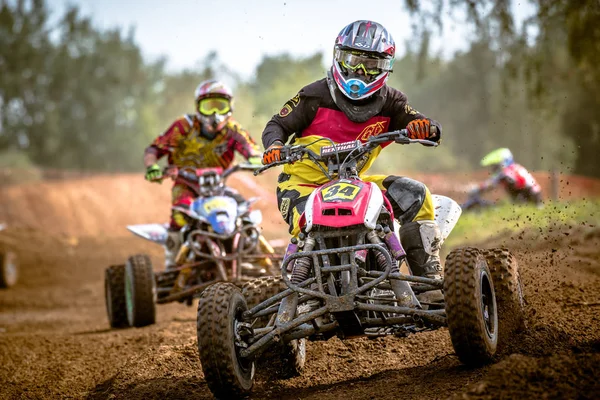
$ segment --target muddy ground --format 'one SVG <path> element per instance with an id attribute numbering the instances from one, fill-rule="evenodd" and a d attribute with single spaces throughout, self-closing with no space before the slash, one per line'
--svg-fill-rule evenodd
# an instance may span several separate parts
<path id="1" fill-rule="evenodd" d="M 600 227 L 581 224 L 555 226 L 549 231 L 529 230 L 514 236 L 499 236 L 480 245 L 487 247 L 508 246 L 519 259 L 527 305 L 528 329 L 514 338 L 512 347 L 493 364 L 483 368 L 473 369 L 463 367 L 455 356 L 446 329 L 402 338 L 358 339 L 343 341 L 337 339 L 309 344 L 306 370 L 302 376 L 287 380 L 271 380 L 264 376 L 259 377 L 252 397 L 258 399 L 425 399 L 434 398 L 491 399 L 549 398 L 556 399 L 600 399 Z M 22 264 L 20 282 L 15 288 L 0 291 L 0 399 L 208 399 L 213 398 L 204 380 L 196 349 L 195 308 L 176 303 L 158 307 L 157 325 L 137 329 L 109 330 L 104 306 L 103 277 L 105 266 L 123 261 L 131 253 L 148 252 L 159 269 L 163 250 L 134 237 L 106 234 L 75 236 L 20 227 L 0 232 L 0 247 L 10 246 L 17 252 Z"/>

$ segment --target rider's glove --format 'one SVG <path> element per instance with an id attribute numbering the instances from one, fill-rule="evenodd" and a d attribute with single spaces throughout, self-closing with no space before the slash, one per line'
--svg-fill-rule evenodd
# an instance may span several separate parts
<path id="1" fill-rule="evenodd" d="M 260 156 L 252 156 L 248 158 L 248 163 L 254 166 L 262 166 L 262 160 Z"/>
<path id="2" fill-rule="evenodd" d="M 159 165 L 155 163 L 147 168 L 145 176 L 145 179 L 151 182 L 160 182 L 161 179 L 163 175 L 161 169 Z"/>
<path id="3" fill-rule="evenodd" d="M 281 152 L 282 146 L 282 142 L 277 141 L 267 148 L 263 154 L 262 161 L 263 165 L 268 165 L 282 160 L 282 156 Z"/>
<path id="4" fill-rule="evenodd" d="M 411 139 L 425 139 L 434 141 L 438 141 L 440 137 L 437 126 L 431 123 L 430 119 L 417 119 L 410 122 L 409 123 L 406 128 L 408 132 L 407 136 Z"/>

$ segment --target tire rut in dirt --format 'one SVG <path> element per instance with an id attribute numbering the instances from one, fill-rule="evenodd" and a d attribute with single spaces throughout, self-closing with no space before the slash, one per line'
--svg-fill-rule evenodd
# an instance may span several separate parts
<path id="1" fill-rule="evenodd" d="M 448 328 L 453 346 L 458 357 L 464 364 L 472 366 L 481 366 L 493 360 L 497 345 L 498 324 L 496 308 L 493 291 L 492 277 L 484 257 L 477 248 L 461 248 L 452 251 L 446 258 L 445 269 L 444 288 Z"/>
<path id="2" fill-rule="evenodd" d="M 246 303 L 239 288 L 229 283 L 216 283 L 205 290 L 199 299 L 197 317 L 197 336 L 200 359 L 207 384 L 216 397 L 226 399 L 243 397 L 249 394 L 254 382 L 254 363 L 241 361 L 237 354 L 235 343 L 235 322 L 247 308 Z"/>
<path id="3" fill-rule="evenodd" d="M 141 255 L 134 255 L 129 258 L 125 267 L 125 293 L 127 308 L 127 317 L 130 326 L 141 327 L 154 324 L 156 320 L 155 290 L 154 275 L 151 262 L 148 255 L 143 254 Z"/>
<path id="4" fill-rule="evenodd" d="M 508 249 L 504 248 L 494 248 L 482 251 L 492 275 L 498 312 L 498 351 L 501 352 L 509 347 L 514 336 L 518 332 L 522 331 L 526 328 L 525 307 L 523 295 L 523 290 L 519 270 L 518 261 Z"/>
<path id="5" fill-rule="evenodd" d="M 127 314 L 125 294 L 125 265 L 113 265 L 106 269 L 105 274 L 105 296 L 106 308 L 110 326 L 113 328 L 125 328 L 130 326 L 128 321 Z"/>
<path id="6" fill-rule="evenodd" d="M 269 376 L 273 374 L 279 378 L 287 379 L 300 375 L 304 367 L 306 358 L 306 339 L 299 339 L 286 343 L 279 347 L 275 347 L 266 352 L 261 358 L 262 362 L 258 362 L 261 370 L 265 369 Z M 254 279 L 246 283 L 242 288 L 242 293 L 245 298 L 249 308 L 253 307 L 285 290 L 287 288 L 281 276 L 270 276 Z M 253 325 L 253 328 L 264 327 L 269 323 L 270 315 L 256 320 Z"/>

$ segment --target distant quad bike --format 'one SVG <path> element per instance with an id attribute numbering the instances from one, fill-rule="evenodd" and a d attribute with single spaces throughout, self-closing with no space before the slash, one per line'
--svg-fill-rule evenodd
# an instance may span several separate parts
<path id="1" fill-rule="evenodd" d="M 0 251 L 0 289 L 5 288 L 9 288 L 13 286 L 17 283 L 18 277 L 18 266 L 17 257 L 15 253 L 11 251 Z"/>
<path id="2" fill-rule="evenodd" d="M 165 176 L 170 176 L 177 182 L 185 184 L 199 195 L 188 208 L 177 206 L 172 208 L 185 214 L 188 224 L 181 229 L 182 245 L 176 258 L 177 267 L 154 273 L 149 255 L 141 254 L 130 256 L 125 265 L 114 265 L 105 270 L 105 294 L 107 313 L 112 328 L 141 327 L 155 323 L 156 310 L 154 305 L 177 301 L 189 304 L 206 288 L 217 281 L 226 281 L 238 285 L 258 277 L 271 275 L 278 270 L 281 259 L 260 233 L 262 215 L 259 210 L 252 210 L 251 206 L 257 198 L 238 203 L 232 196 L 231 190 L 224 185 L 226 178 L 238 170 L 256 170 L 257 167 L 247 164 L 238 164 L 224 171 L 220 168 L 190 169 L 165 168 Z M 167 226 L 159 224 L 146 224 L 126 227 L 134 234 L 164 246 L 167 239 Z"/>
<path id="3" fill-rule="evenodd" d="M 281 277 L 261 278 L 248 283 L 242 290 L 230 283 L 215 283 L 203 292 L 198 302 L 197 331 L 199 354 L 206 381 L 217 398 L 239 398 L 251 392 L 257 362 L 279 363 L 283 374 L 289 376 L 301 372 L 305 355 L 304 340 L 326 340 L 335 335 L 343 339 L 359 336 L 405 335 L 447 326 L 456 354 L 464 364 L 477 366 L 493 360 L 500 341 L 508 339 L 498 334 L 506 316 L 498 312 L 499 303 L 516 313 L 522 313 L 522 298 L 516 263 L 508 251 L 498 249 L 486 251 L 468 247 L 451 251 L 446 260 L 443 281 L 400 273 L 399 267 L 406 257 L 398 238 L 398 227 L 389 203 L 375 184 L 362 181 L 357 171 L 357 165 L 363 157 L 383 143 L 395 142 L 400 144 L 419 143 L 435 146 L 434 142 L 408 139 L 404 129 L 370 137 L 365 143 L 357 141 L 322 147 L 320 156 L 304 146 L 284 146 L 281 164 L 298 161 L 305 156 L 320 165 L 329 182 L 315 189 L 309 197 L 300 222 L 302 233 L 289 245 L 281 266 Z M 445 240 L 458 220 L 461 210 L 457 203 L 446 197 L 434 195 L 437 222 Z M 420 303 L 415 295 L 443 289 L 443 303 Z M 393 281 L 400 282 L 403 298 L 398 300 L 391 289 Z"/>

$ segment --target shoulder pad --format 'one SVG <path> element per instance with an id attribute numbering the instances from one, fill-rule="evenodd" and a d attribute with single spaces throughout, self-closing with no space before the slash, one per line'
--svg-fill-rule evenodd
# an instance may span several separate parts
<path id="1" fill-rule="evenodd" d="M 321 97 L 329 93 L 329 90 L 327 85 L 326 78 L 323 78 L 308 85 L 303 88 L 299 91 L 299 95 L 309 97 Z"/>

